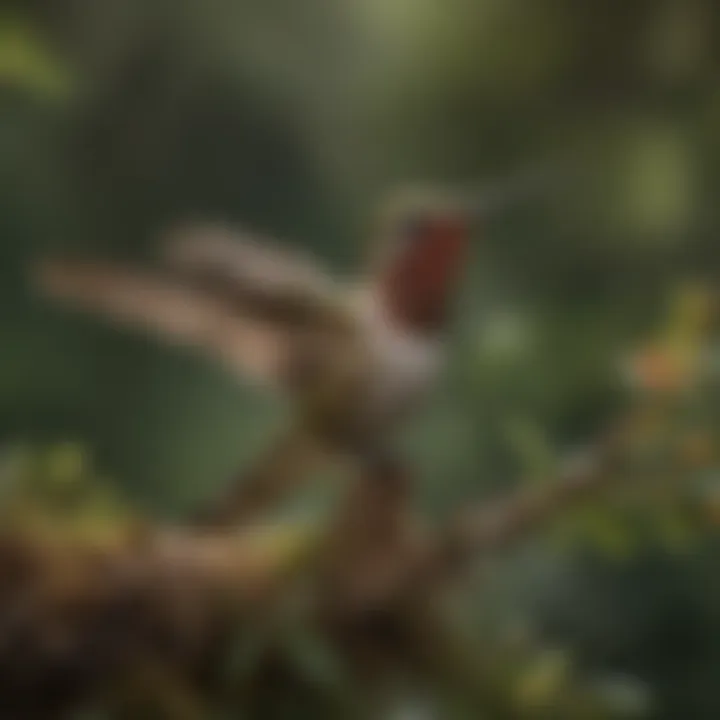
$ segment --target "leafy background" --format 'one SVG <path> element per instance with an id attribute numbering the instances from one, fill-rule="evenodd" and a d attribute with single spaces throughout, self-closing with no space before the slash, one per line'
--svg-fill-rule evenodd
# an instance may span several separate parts
<path id="1" fill-rule="evenodd" d="M 716 582 L 717 344 L 711 325 L 697 321 L 698 307 L 711 301 L 719 260 L 715 195 L 720 177 L 719 7 L 710 0 L 607 0 L 601 3 L 547 0 L 29 0 L 4 4 L 0 18 L 0 429 L 6 452 L 71 442 L 92 450 L 96 472 L 136 506 L 158 517 L 177 517 L 211 494 L 269 438 L 286 411 L 278 400 L 237 384 L 200 360 L 48 306 L 30 294 L 27 267 L 40 252 L 73 248 L 148 258 L 158 229 L 171 220 L 193 216 L 231 220 L 312 250 L 339 273 L 357 268 L 378 200 L 405 180 L 472 181 L 503 177 L 535 162 L 573 162 L 580 172 L 568 187 L 490 220 L 479 235 L 475 256 L 459 295 L 452 364 L 432 402 L 406 437 L 428 510 L 440 512 L 467 499 L 514 488 L 519 478 L 541 476 L 648 386 L 685 393 L 673 413 L 673 437 L 689 449 L 683 467 L 667 467 L 668 484 L 644 488 L 631 502 L 600 502 L 574 514 L 492 570 L 492 584 L 469 602 L 477 623 L 535 639 L 540 649 L 520 695 L 561 687 L 568 663 L 594 677 L 623 713 L 667 719 L 718 717 L 720 701 L 715 685 L 720 666 L 720 588 Z M 622 363 L 645 347 L 650 358 L 630 383 Z M 701 498 L 701 512 L 684 513 L 686 497 Z"/>

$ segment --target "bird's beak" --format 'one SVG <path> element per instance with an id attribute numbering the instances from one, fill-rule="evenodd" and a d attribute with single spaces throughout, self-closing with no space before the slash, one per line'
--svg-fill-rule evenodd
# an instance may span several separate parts
<path id="1" fill-rule="evenodd" d="M 481 222 L 522 204 L 527 201 L 531 201 L 552 191 L 557 187 L 560 175 L 555 169 L 541 168 L 521 173 L 503 181 L 484 184 L 462 190 L 458 193 L 458 197 L 461 210 L 472 224 Z"/>

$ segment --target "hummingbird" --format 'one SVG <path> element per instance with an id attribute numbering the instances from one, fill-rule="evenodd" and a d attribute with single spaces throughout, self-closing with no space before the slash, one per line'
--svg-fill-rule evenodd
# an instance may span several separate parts
<path id="1" fill-rule="evenodd" d="M 188 224 L 170 229 L 162 240 L 159 266 L 150 269 L 108 260 L 47 258 L 37 263 L 35 281 L 43 295 L 118 323 L 147 330 L 172 343 L 192 348 L 219 362 L 233 374 L 285 394 L 295 411 L 288 426 L 252 466 L 198 517 L 205 525 L 230 526 L 250 519 L 283 496 L 324 459 L 390 457 L 388 446 L 396 428 L 419 407 L 434 385 L 444 363 L 448 322 L 478 220 L 485 217 L 493 202 L 468 200 L 467 194 L 417 191 L 399 194 L 381 208 L 373 235 L 374 244 L 364 272 L 349 280 L 338 280 L 315 260 L 261 236 L 219 224 Z"/>

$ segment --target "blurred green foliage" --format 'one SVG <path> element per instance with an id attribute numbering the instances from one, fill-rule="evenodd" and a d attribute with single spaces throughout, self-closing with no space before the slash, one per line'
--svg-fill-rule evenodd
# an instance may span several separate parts
<path id="1" fill-rule="evenodd" d="M 386 191 L 405 179 L 458 180 L 492 178 L 541 159 L 574 165 L 576 180 L 555 194 L 488 222 L 459 300 L 454 356 L 442 389 L 406 438 L 428 508 L 437 512 L 470 498 L 550 477 L 566 452 L 593 434 L 620 406 L 648 392 L 673 395 L 662 416 L 674 419 L 668 442 L 685 460 L 657 460 L 660 471 L 641 481 L 629 476 L 624 491 L 564 519 L 546 538 L 507 562 L 507 581 L 492 576 L 503 599 L 523 597 L 521 612 L 548 643 L 571 647 L 575 665 L 602 676 L 637 678 L 600 685 L 633 707 L 649 687 L 653 718 L 717 718 L 720 708 L 715 679 L 720 668 L 720 586 L 713 580 L 719 502 L 717 337 L 712 327 L 698 329 L 681 298 L 688 284 L 713 287 L 719 267 L 715 197 L 720 179 L 720 90 L 717 53 L 720 10 L 712 0 L 608 0 L 592 4 L 563 0 L 383 0 L 349 2 L 273 0 L 29 0 L 0 15 L 0 431 L 7 447 L 76 438 L 96 452 L 98 468 L 116 481 L 92 485 L 92 516 L 108 519 L 118 511 L 116 490 L 155 515 L 175 516 L 208 495 L 272 433 L 286 409 L 253 388 L 237 386 L 211 367 L 148 341 L 52 309 L 29 295 L 26 266 L 41 250 L 75 248 L 144 256 L 151 254 L 155 231 L 170 219 L 200 216 L 238 221 L 311 249 L 341 271 L 356 266 L 374 206 Z M 44 495 L 71 506 L 87 466 L 82 451 L 72 444 L 51 451 Z M 518 693 L 531 705 L 564 683 L 566 655 L 541 655 Z M 325 677 L 323 651 L 307 650 L 301 662 Z M 487 612 L 488 592 L 473 598 L 471 615 Z M 627 357 L 639 358 L 626 378 Z"/>

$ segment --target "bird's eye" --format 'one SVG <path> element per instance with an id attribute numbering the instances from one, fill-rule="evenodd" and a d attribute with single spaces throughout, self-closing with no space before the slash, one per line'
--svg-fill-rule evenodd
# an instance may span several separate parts
<path id="1" fill-rule="evenodd" d="M 415 241 L 420 239 L 426 235 L 428 228 L 428 224 L 427 220 L 418 216 L 407 218 L 404 222 L 402 231 L 402 235 L 405 240 L 409 242 Z"/>

